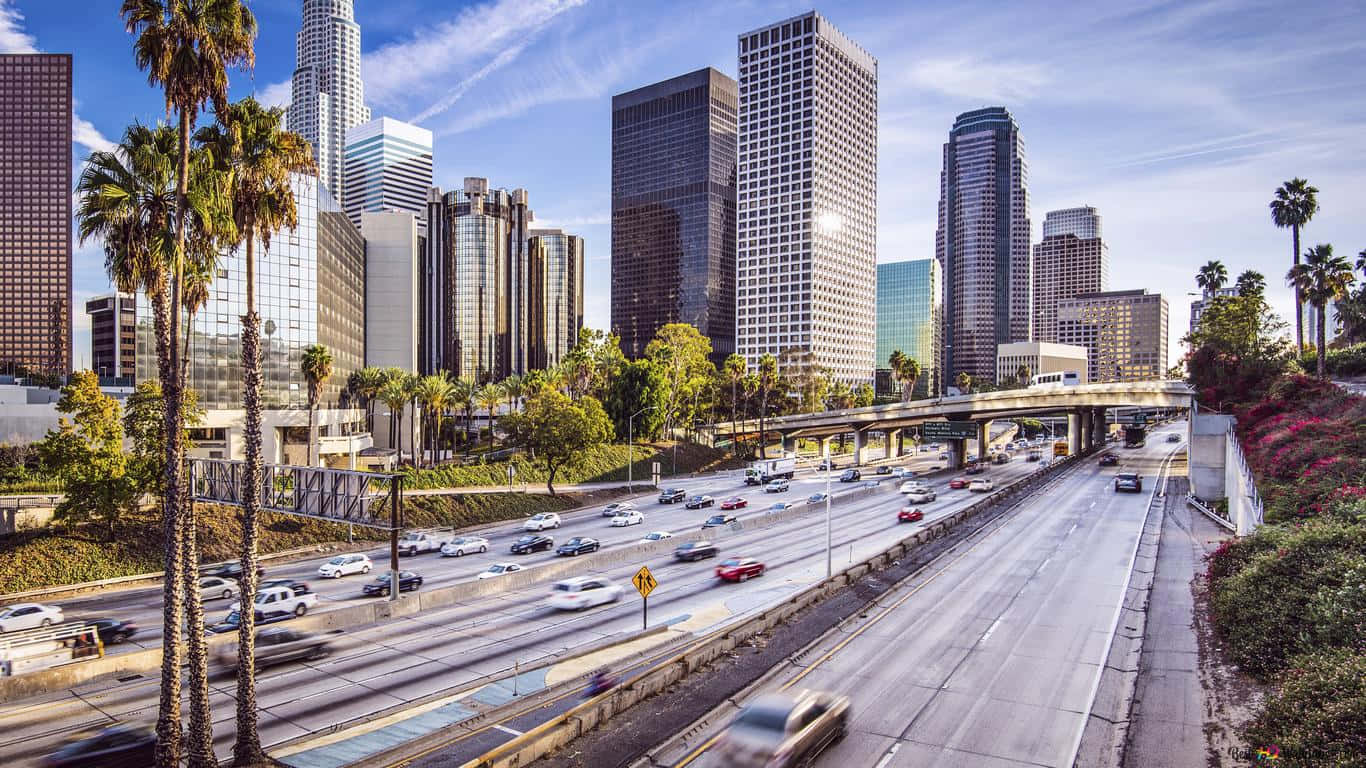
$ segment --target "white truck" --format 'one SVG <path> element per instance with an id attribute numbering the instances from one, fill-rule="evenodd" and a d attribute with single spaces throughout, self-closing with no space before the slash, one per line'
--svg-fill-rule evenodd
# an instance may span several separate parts
<path id="1" fill-rule="evenodd" d="M 257 624 L 264 624 L 304 615 L 317 604 L 318 597 L 315 593 L 297 591 L 288 587 L 281 586 L 262 589 L 256 596 L 253 605 Z M 228 614 L 223 622 L 211 628 L 213 632 L 235 631 L 240 621 L 239 609 L 235 607 Z"/>
<path id="2" fill-rule="evenodd" d="M 426 552 L 440 552 L 442 546 L 455 538 L 454 530 L 450 528 L 429 529 L 410 531 L 399 540 L 398 549 L 400 556 L 410 556 Z"/>
<path id="3" fill-rule="evenodd" d="M 782 478 L 791 479 L 795 473 L 796 461 L 792 456 L 783 458 L 753 461 L 745 471 L 745 484 L 750 485 L 766 485 L 771 479 Z"/>

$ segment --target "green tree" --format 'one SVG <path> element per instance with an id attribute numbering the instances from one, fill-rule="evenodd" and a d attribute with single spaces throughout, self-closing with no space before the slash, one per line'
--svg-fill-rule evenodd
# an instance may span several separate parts
<path id="1" fill-rule="evenodd" d="M 475 399 L 479 407 L 485 410 L 487 416 L 486 420 L 489 432 L 489 450 L 492 451 L 494 446 L 494 439 L 496 411 L 503 398 L 503 393 L 497 384 L 490 383 L 483 386 L 477 390 Z"/>
<path id="2" fill-rule="evenodd" d="M 454 405 L 455 386 L 443 371 L 443 373 L 423 376 L 416 386 L 417 400 L 421 405 L 424 412 L 424 424 L 431 427 L 432 465 L 438 464 L 440 453 L 441 429 L 445 411 Z"/>
<path id="3" fill-rule="evenodd" d="M 71 375 L 71 383 L 62 388 L 57 410 L 67 416 L 59 417 L 57 430 L 49 430 L 45 438 L 36 446 L 43 464 L 64 481 L 65 495 L 53 514 L 59 521 L 74 523 L 96 522 L 103 527 L 106 541 L 113 541 L 119 516 L 137 502 L 137 483 L 129 468 L 122 444 L 124 434 L 118 402 L 100 391 L 98 376 L 90 371 L 81 371 Z"/>
<path id="4" fill-rule="evenodd" d="M 736 416 L 739 403 L 739 389 L 747 370 L 747 364 L 742 356 L 732 353 L 725 358 L 722 367 L 723 373 L 730 388 L 731 421 L 733 446 L 738 456 L 739 441 L 735 440 L 736 428 Z"/>
<path id="5" fill-rule="evenodd" d="M 1258 271 L 1249 269 L 1239 274 L 1235 282 L 1235 287 L 1239 295 L 1264 295 L 1266 286 L 1266 279 L 1264 275 Z"/>
<path id="6" fill-rule="evenodd" d="M 515 411 L 522 395 L 522 377 L 516 374 L 510 374 L 499 383 L 500 388 L 506 398 L 509 412 Z"/>
<path id="7" fill-rule="evenodd" d="M 670 323 L 661 327 L 645 348 L 645 356 L 655 362 L 663 373 L 668 386 L 666 420 L 667 428 L 672 431 L 684 417 L 690 422 L 691 414 L 688 407 L 695 390 L 709 377 L 714 369 L 709 359 L 712 351 L 710 339 L 699 332 L 696 327 L 685 323 Z"/>
<path id="8" fill-rule="evenodd" d="M 404 379 L 391 378 L 384 383 L 377 395 L 378 399 L 385 404 L 390 413 L 389 438 L 390 445 L 399 447 L 399 453 L 401 458 L 400 433 L 400 425 L 403 413 L 409 399 L 409 395 Z"/>
<path id="9" fill-rule="evenodd" d="M 1321 378 L 1326 377 L 1326 307 L 1331 302 L 1345 297 L 1355 279 L 1351 265 L 1345 257 L 1333 255 L 1332 245 L 1320 244 L 1309 249 L 1304 255 L 1302 262 L 1293 266 L 1287 275 L 1287 282 L 1295 288 L 1296 295 L 1309 303 L 1317 313 L 1317 337 L 1316 341 L 1317 375 Z"/>
<path id="10" fill-rule="evenodd" d="M 765 353 L 760 359 L 757 368 L 757 387 L 756 392 L 760 398 L 759 419 L 759 455 L 761 459 L 766 458 L 766 420 L 768 413 L 769 397 L 778 379 L 778 367 L 776 358 L 771 354 Z"/>
<path id="11" fill-rule="evenodd" d="M 323 387 L 333 373 L 333 357 L 326 345 L 314 344 L 305 348 L 301 357 L 300 370 L 304 377 L 308 388 L 309 419 L 308 440 L 308 466 L 317 466 L 318 461 L 317 450 L 318 437 L 315 433 L 316 425 L 316 413 L 321 397 Z"/>
<path id="12" fill-rule="evenodd" d="M 854 391 L 854 407 L 868 407 L 874 404 L 875 396 L 875 392 L 872 385 L 865 382 L 857 386 Z"/>
<path id="13" fill-rule="evenodd" d="M 1319 210 L 1317 199 L 1318 190 L 1304 179 L 1296 177 L 1284 183 L 1276 189 L 1269 207 L 1273 222 L 1279 228 L 1289 228 L 1292 232 L 1292 267 L 1301 264 L 1300 236 L 1301 230 Z M 1304 297 L 1297 287 L 1295 295 L 1295 322 L 1297 354 L 1304 354 L 1303 324 Z"/>
<path id="14" fill-rule="evenodd" d="M 1213 296 L 1227 283 L 1228 275 L 1227 269 L 1220 260 L 1211 260 L 1199 269 L 1196 276 L 1197 284 L 1207 296 Z"/>
<path id="15" fill-rule="evenodd" d="M 554 479 L 561 469 L 577 467 L 583 460 L 585 451 L 611 440 L 613 434 L 612 425 L 598 400 L 586 395 L 575 401 L 555 390 L 547 390 L 528 399 L 522 411 L 502 417 L 500 425 L 513 440 L 533 453 L 545 468 L 547 476 L 547 490 L 555 496 Z"/>
<path id="16" fill-rule="evenodd" d="M 962 394 L 971 394 L 973 389 L 974 381 L 973 377 L 966 371 L 960 371 L 955 378 L 955 384 Z"/>
<path id="17" fill-rule="evenodd" d="M 655 363 L 647 358 L 626 362 L 615 377 L 604 404 L 617 436 L 632 436 L 636 439 L 652 440 L 658 437 L 666 418 L 668 385 L 663 374 Z M 630 424 L 630 416 L 640 412 Z"/>
<path id="18" fill-rule="evenodd" d="M 1032 372 L 1028 365 L 1022 364 L 1016 369 L 1015 376 L 1017 385 L 1021 387 L 1028 387 L 1032 378 Z"/>
<path id="19" fill-rule="evenodd" d="M 350 378 L 349 386 L 351 390 L 364 398 L 365 402 L 367 421 L 367 430 L 373 434 L 374 430 L 374 404 L 378 392 L 385 380 L 384 369 L 373 366 L 367 366 L 353 373 Z"/>
<path id="20" fill-rule="evenodd" d="M 1274 378 L 1286 370 L 1293 356 L 1293 350 L 1284 340 L 1285 324 L 1273 314 L 1262 295 L 1224 296 L 1214 298 L 1202 314 L 1196 329 L 1184 338 L 1191 351 L 1186 360 L 1189 380 L 1206 406 L 1216 408 L 1226 403 L 1251 401 L 1257 397 Z"/>
<path id="21" fill-rule="evenodd" d="M 898 349 L 893 351 L 889 359 L 892 375 L 901 385 L 901 398 L 903 403 L 910 401 L 913 396 L 914 387 L 922 372 L 919 362 L 910 356 Z"/>
<path id="22" fill-rule="evenodd" d="M 131 443 L 129 454 L 129 471 L 140 494 L 149 494 L 159 499 L 164 495 L 165 430 L 164 401 L 159 383 L 154 380 L 139 382 L 124 403 L 123 427 L 125 436 Z M 202 423 L 204 413 L 197 405 L 197 392 L 188 388 L 182 401 L 183 414 L 181 421 L 185 427 L 196 426 Z M 187 428 L 181 438 L 188 450 L 191 446 Z"/>

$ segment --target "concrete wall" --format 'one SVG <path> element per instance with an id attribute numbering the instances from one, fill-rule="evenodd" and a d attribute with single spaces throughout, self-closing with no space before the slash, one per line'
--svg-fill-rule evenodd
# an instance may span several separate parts
<path id="1" fill-rule="evenodd" d="M 1227 478 L 1226 474 L 1227 432 L 1234 422 L 1234 417 L 1222 414 L 1197 412 L 1192 415 L 1189 430 L 1189 469 L 1191 493 L 1202 500 L 1215 501 L 1226 497 Z"/>

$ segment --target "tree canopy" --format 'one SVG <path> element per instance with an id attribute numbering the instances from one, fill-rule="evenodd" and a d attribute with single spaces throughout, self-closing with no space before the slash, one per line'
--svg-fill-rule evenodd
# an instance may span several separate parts
<path id="1" fill-rule="evenodd" d="M 49 431 L 37 447 L 44 464 L 64 481 L 66 494 L 53 514 L 59 521 L 76 523 L 97 522 L 103 526 L 108 540 L 113 540 L 119 516 L 137 500 L 138 488 L 122 446 L 124 432 L 117 401 L 101 392 L 97 375 L 90 371 L 81 371 L 72 375 L 70 384 L 64 387 L 56 409 L 67 416 L 60 417 L 57 429 Z"/>
<path id="2" fill-rule="evenodd" d="M 561 469 L 575 466 L 582 460 L 585 449 L 607 442 L 613 438 L 613 427 L 597 398 L 585 396 L 576 401 L 556 390 L 546 389 L 528 398 L 521 412 L 505 415 L 499 422 L 501 428 L 517 443 L 528 449 L 545 468 L 547 476 L 547 489 L 554 495 L 554 479 Z"/>

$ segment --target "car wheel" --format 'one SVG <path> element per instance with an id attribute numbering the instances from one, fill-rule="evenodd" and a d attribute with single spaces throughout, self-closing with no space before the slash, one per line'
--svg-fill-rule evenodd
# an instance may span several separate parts
<path id="1" fill-rule="evenodd" d="M 742 582 L 748 580 L 749 577 L 747 573 L 740 573 L 737 580 Z"/>
<path id="2" fill-rule="evenodd" d="M 50 618 L 43 618 L 40 623 L 40 627 L 45 628 L 49 627 L 52 622 Z"/>
<path id="3" fill-rule="evenodd" d="M 463 549 L 457 549 L 454 554 L 457 557 L 463 557 L 464 555 Z M 483 551 L 482 549 L 481 547 L 481 551 Z"/>
<path id="4" fill-rule="evenodd" d="M 221 597 L 225 600 L 231 599 L 233 592 L 229 589 L 225 589 L 222 593 Z"/>
<path id="5" fill-rule="evenodd" d="M 307 607 L 302 604 L 298 604 L 294 610 L 294 614 L 297 616 L 301 616 L 305 615 L 307 611 Z"/>
<path id="6" fill-rule="evenodd" d="M 371 567 L 368 565 L 362 567 L 361 572 L 362 575 L 368 574 L 371 570 Z"/>
<path id="7" fill-rule="evenodd" d="M 558 529 L 560 526 L 560 522 L 557 521 L 552 527 L 556 529 Z"/>
<path id="8" fill-rule="evenodd" d="M 320 645 L 312 648 L 307 658 L 310 660 L 322 659 L 328 655 L 328 649 L 324 646 Z"/>
<path id="9" fill-rule="evenodd" d="M 480 550 L 479 548 L 480 553 L 484 553 L 487 552 L 487 547 L 481 545 Z"/>
<path id="10" fill-rule="evenodd" d="M 128 635 L 120 632 L 113 635 L 112 640 L 112 644 L 121 644 L 128 639 Z"/>

